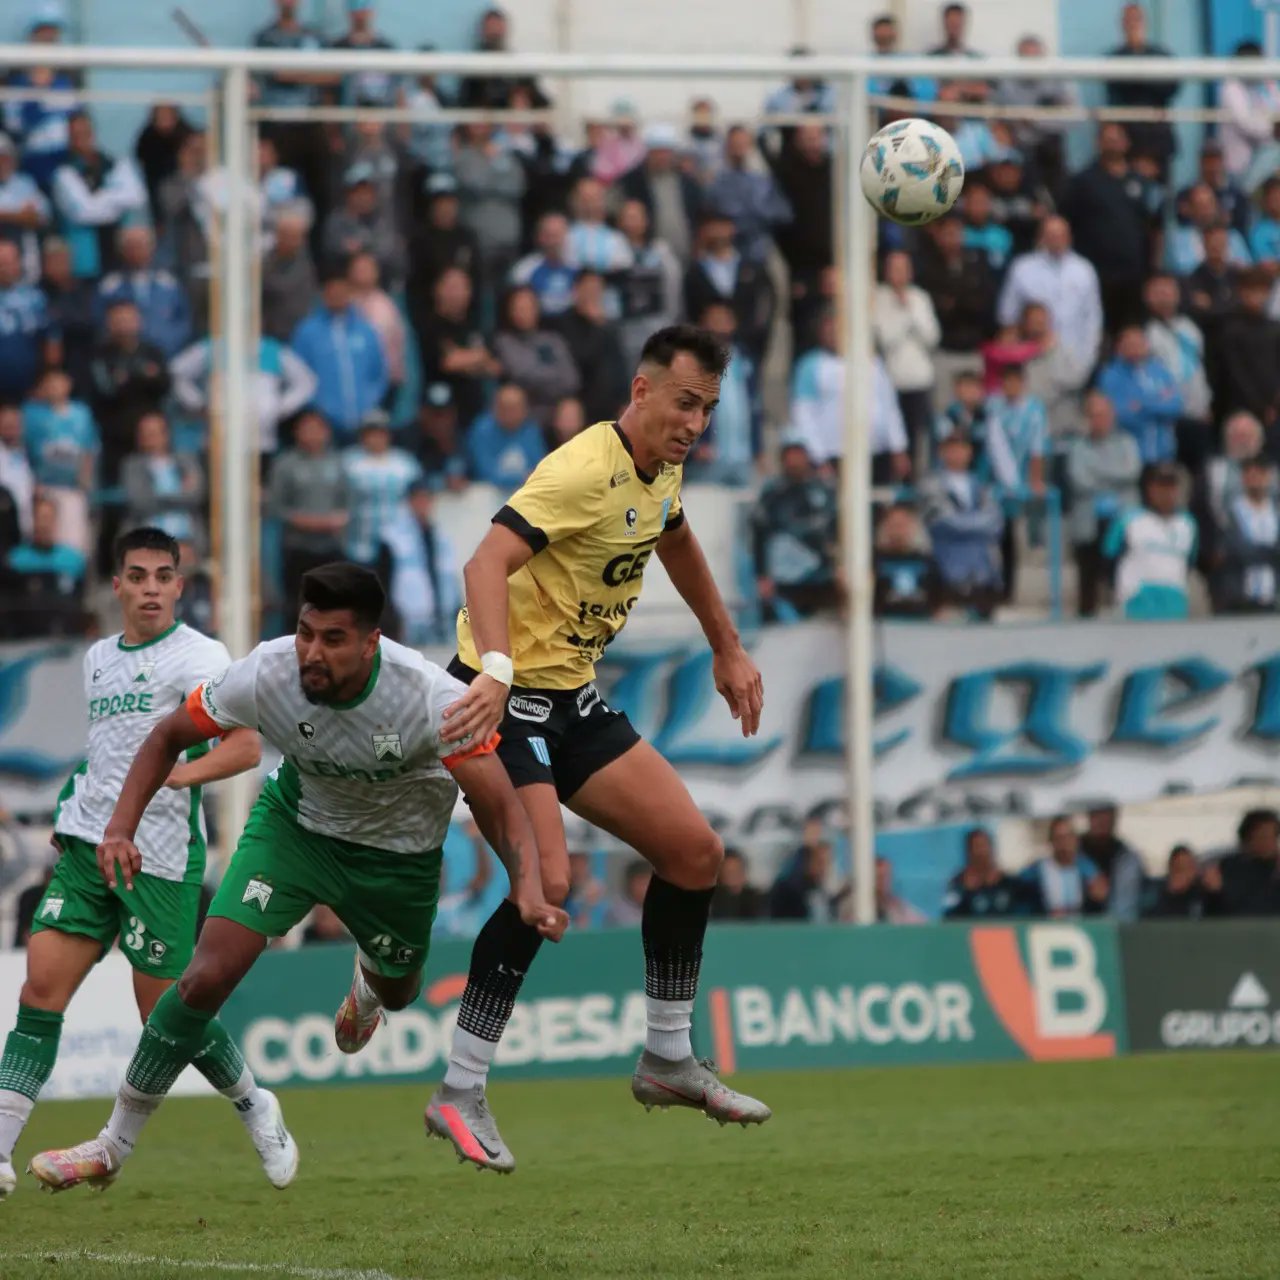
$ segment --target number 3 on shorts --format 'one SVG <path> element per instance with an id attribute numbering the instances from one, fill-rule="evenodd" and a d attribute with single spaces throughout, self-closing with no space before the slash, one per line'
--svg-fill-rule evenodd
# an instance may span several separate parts
<path id="1" fill-rule="evenodd" d="M 130 916 L 123 944 L 130 950 L 139 951 L 144 944 L 145 924 L 135 916 Z"/>

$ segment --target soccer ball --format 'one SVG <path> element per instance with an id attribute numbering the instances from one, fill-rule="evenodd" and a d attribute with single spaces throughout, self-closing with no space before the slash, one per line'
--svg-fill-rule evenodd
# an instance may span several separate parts
<path id="1" fill-rule="evenodd" d="M 927 120 L 912 118 L 894 122 L 877 132 L 868 142 L 860 167 L 861 186 L 868 201 L 882 216 L 905 225 L 926 224 L 942 216 L 953 206 L 961 191 L 964 180 L 964 166 L 956 141 L 946 130 Z"/>

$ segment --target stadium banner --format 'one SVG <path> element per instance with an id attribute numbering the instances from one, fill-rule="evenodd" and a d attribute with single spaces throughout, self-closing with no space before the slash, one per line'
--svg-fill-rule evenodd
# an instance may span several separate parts
<path id="1" fill-rule="evenodd" d="M 133 993 L 133 970 L 121 952 L 113 951 L 93 968 L 67 1008 L 54 1071 L 40 1093 L 41 1100 L 110 1097 L 116 1094 L 141 1034 L 141 1023 Z M 16 1009 L 18 994 L 26 977 L 26 951 L 4 950 L 0 952 L 0 1017 L 11 1020 Z M 212 1094 L 212 1088 L 194 1068 L 187 1067 L 172 1089 L 175 1094 Z"/>
<path id="2" fill-rule="evenodd" d="M 695 1027 L 695 1048 L 732 1070 L 1030 1058 L 1034 1060 L 1109 1057 L 1125 1050 L 1125 1021 L 1116 930 L 1108 924 L 1046 923 L 1023 925 L 844 928 L 801 925 L 720 926 L 709 937 Z M 335 945 L 266 953 L 221 1014 L 264 1085 L 334 1084 L 373 1079 L 428 1084 L 443 1072 L 469 960 L 469 944 L 446 940 L 432 947 L 427 988 L 412 1008 L 394 1014 L 363 1053 L 346 1057 L 333 1044 L 333 1015 L 351 981 L 352 948 Z M 513 1077 L 629 1076 L 644 1040 L 645 1016 L 640 938 L 635 930 L 581 935 L 542 949 L 496 1055 L 495 1075 Z"/>
<path id="3" fill-rule="evenodd" d="M 1280 931 L 1274 921 L 1154 922 L 1121 927 L 1121 948 L 1128 1017 L 1128 1035 L 1131 1051 L 1269 1048 L 1280 1046 Z"/>

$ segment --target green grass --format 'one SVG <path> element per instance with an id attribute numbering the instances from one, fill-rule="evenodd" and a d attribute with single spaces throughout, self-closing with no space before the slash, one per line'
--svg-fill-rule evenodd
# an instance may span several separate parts
<path id="1" fill-rule="evenodd" d="M 122 1179 L 106 1193 L 38 1194 L 29 1178 L 0 1210 L 0 1276 L 7 1280 L 296 1276 L 380 1270 L 392 1277 L 814 1277 L 1186 1280 L 1270 1280 L 1280 1273 L 1280 1057 L 1224 1054 L 1138 1058 L 1085 1064 L 955 1067 L 739 1077 L 776 1108 L 764 1129 L 720 1128 L 689 1112 L 644 1113 L 629 1099 L 626 1080 L 502 1085 L 494 1089 L 495 1108 L 522 1167 L 509 1179 L 458 1166 L 449 1147 L 422 1139 L 423 1089 L 369 1086 L 282 1094 L 303 1158 L 298 1181 L 284 1194 L 267 1186 L 237 1119 L 220 1100 L 174 1100 L 154 1120 Z M 106 1116 L 101 1102 L 38 1107 L 17 1155 L 90 1137 Z"/>

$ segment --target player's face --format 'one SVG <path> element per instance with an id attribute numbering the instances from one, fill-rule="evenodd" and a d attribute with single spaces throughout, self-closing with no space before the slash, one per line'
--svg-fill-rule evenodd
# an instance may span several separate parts
<path id="1" fill-rule="evenodd" d="M 182 592 L 183 580 L 170 555 L 160 550 L 141 549 L 128 552 L 117 576 L 113 578 L 113 589 L 121 604 L 126 634 L 144 639 L 156 636 L 173 624 L 176 604 Z"/>
<path id="2" fill-rule="evenodd" d="M 358 695 L 367 681 L 380 636 L 376 628 L 368 632 L 361 631 L 349 609 L 321 610 L 305 605 L 299 617 L 295 639 L 301 688 L 308 701 L 318 704 L 345 702 Z"/>
<path id="3" fill-rule="evenodd" d="M 719 380 L 716 375 L 705 370 L 692 355 L 681 351 L 675 356 L 669 369 L 657 369 L 651 374 L 638 374 L 633 392 L 649 449 L 658 460 L 674 464 L 682 464 L 705 431 L 713 411 L 719 400 Z"/>

